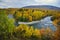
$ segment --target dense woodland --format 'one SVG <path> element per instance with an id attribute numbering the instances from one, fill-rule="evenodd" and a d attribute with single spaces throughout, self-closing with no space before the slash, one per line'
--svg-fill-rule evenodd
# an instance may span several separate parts
<path id="1" fill-rule="evenodd" d="M 22 8 L 18 9 L 20 8 L 8 8 L 6 9 L 0 9 L 0 40 L 60 40 L 60 10 L 56 10 L 46 9 L 40 9 L 36 8 L 36 9 Z M 24 22 L 28 22 L 37 21 L 42 19 L 48 16 L 52 16 L 51 19 L 54 25 L 55 25 L 57 29 L 54 33 L 48 26 L 46 29 L 42 28 L 41 29 L 33 28 L 33 26 L 25 25 L 26 24 L 21 24 L 17 26 L 15 26 L 14 22 L 18 22 L 19 21 Z M 14 18 L 9 19 L 8 16 L 9 14 L 13 15 Z"/>

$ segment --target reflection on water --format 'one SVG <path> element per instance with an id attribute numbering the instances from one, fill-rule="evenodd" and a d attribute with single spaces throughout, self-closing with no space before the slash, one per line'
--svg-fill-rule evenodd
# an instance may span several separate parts
<path id="1" fill-rule="evenodd" d="M 51 20 L 51 16 L 50 16 L 48 17 L 47 17 L 43 19 L 42 19 L 40 23 L 35 24 L 31 25 L 35 27 L 33 28 L 39 28 L 39 29 L 44 27 L 45 28 L 49 27 L 50 28 L 54 31 L 56 30 L 55 26 L 53 25 Z"/>

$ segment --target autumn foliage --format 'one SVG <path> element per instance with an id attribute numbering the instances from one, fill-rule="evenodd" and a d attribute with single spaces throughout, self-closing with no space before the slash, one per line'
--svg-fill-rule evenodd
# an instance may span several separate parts
<path id="1" fill-rule="evenodd" d="M 20 9 L 16 8 L 11 8 L 7 9 L 0 9 L 0 40 L 60 40 L 60 11 L 58 10 L 50 10 L 48 9 L 49 10 L 44 9 L 46 10 L 38 9 L 33 9 L 19 8 Z M 49 27 L 45 28 L 41 27 L 43 28 L 40 29 L 35 28 L 32 26 L 24 24 L 16 25 L 14 24 L 19 21 L 24 22 L 28 22 L 37 21 L 42 19 L 48 16 L 52 16 L 51 19 L 53 23 L 57 30 L 56 31 L 52 31 Z M 14 17 L 12 18 L 8 18 L 9 13 L 10 14 Z"/>

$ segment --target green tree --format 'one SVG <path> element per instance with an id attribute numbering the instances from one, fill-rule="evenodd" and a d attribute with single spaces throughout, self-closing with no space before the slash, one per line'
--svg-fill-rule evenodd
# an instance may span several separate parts
<path id="1" fill-rule="evenodd" d="M 9 34 L 10 34 L 11 36 L 14 29 L 14 21 L 13 20 L 8 18 L 8 16 L 7 16 L 5 11 L 1 10 L 0 13 L 0 37 L 1 35 L 2 39 L 7 38 L 9 38 L 5 36 Z"/>

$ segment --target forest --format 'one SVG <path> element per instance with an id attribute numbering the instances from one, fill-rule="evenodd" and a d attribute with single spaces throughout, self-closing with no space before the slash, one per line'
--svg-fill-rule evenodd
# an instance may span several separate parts
<path id="1" fill-rule="evenodd" d="M 13 8 L 1 9 L 0 7 L 0 40 L 60 40 L 60 10 L 56 10 L 46 9 L 42 9 L 34 8 L 36 9 L 22 8 Z M 45 18 L 45 17 L 49 17 L 47 16 L 52 16 L 51 19 L 51 20 L 56 28 L 58 29 L 54 32 L 48 27 L 46 29 L 42 28 L 41 29 L 33 28 L 33 26 L 30 26 L 26 24 L 20 24 L 16 26 L 14 23 L 17 22 L 27 22 L 38 21 Z M 13 15 L 13 18 L 8 18 L 9 13 L 10 14 Z"/>

